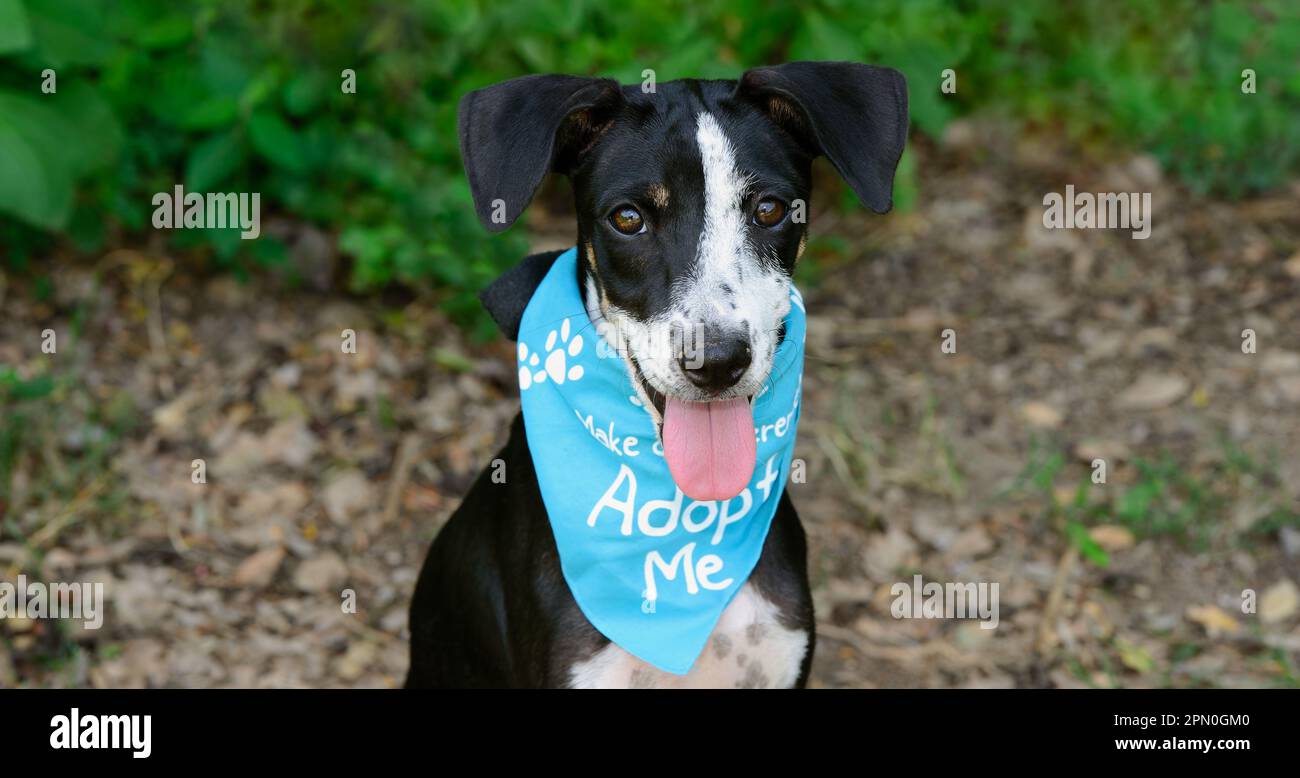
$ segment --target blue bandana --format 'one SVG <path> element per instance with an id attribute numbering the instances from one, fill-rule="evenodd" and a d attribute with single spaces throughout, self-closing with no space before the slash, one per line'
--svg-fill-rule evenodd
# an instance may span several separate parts
<path id="1" fill-rule="evenodd" d="M 525 308 L 518 336 L 519 381 L 527 439 L 567 583 L 586 618 L 608 639 L 647 663 L 674 674 L 688 674 L 726 606 L 748 578 L 759 557 L 789 471 L 799 414 L 805 328 L 802 298 L 793 288 L 783 343 L 777 349 L 770 380 L 753 404 L 757 454 L 755 472 L 746 489 L 728 501 L 694 501 L 684 496 L 671 477 L 653 421 L 636 394 L 624 360 L 593 328 L 577 285 L 577 250 L 572 248 L 559 256 Z"/>

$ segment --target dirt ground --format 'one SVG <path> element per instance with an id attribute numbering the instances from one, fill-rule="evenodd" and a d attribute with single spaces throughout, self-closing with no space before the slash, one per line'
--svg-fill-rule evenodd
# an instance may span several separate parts
<path id="1" fill-rule="evenodd" d="M 822 270 L 804 288 L 810 318 L 805 400 L 796 456 L 806 461 L 807 482 L 788 486 L 808 531 L 819 631 L 812 684 L 819 687 L 1150 686 L 1300 686 L 1300 326 L 1300 183 L 1264 198 L 1232 203 L 1197 198 L 1168 180 L 1150 158 L 1103 156 L 963 121 L 937 146 L 912 146 L 920 180 L 914 210 L 885 217 L 815 210 L 811 222 Z M 32 376 L 48 368 L 62 380 L 15 460 L 7 514 L 0 525 L 0 578 L 106 582 L 110 606 L 103 629 L 91 632 L 72 622 L 0 620 L 0 686 L 400 686 L 407 665 L 406 608 L 426 547 L 499 443 L 518 405 L 510 343 L 471 344 L 422 298 L 395 302 L 174 273 L 167 256 L 123 250 L 94 263 L 55 263 L 52 297 L 1 284 L 0 362 Z M 1068 184 L 1080 191 L 1152 192 L 1154 213 L 1150 239 L 1132 240 L 1127 231 L 1043 229 L 1042 197 Z M 893 618 L 891 586 L 919 574 L 924 581 L 998 583 L 1000 622 Z M 562 245 L 567 223 L 538 211 L 539 248 Z M 61 332 L 57 356 L 40 354 L 40 331 Z M 357 332 L 357 354 L 340 353 L 340 331 Z M 206 462 L 206 484 L 191 483 L 195 459 Z M 356 613 L 339 607 L 344 589 L 355 592 Z M 1105 462 L 1105 483 L 1093 483 L 1095 459 Z M 1254 353 L 1243 352 L 1244 330 L 1253 331 Z"/>

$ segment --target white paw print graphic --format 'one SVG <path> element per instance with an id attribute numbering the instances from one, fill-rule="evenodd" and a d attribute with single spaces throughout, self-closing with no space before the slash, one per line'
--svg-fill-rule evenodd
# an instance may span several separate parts
<path id="1" fill-rule="evenodd" d="M 570 322 L 566 318 L 558 331 L 552 330 L 546 340 L 544 362 L 543 356 L 536 351 L 531 351 L 523 341 L 519 342 L 519 381 L 521 390 L 527 390 L 532 384 L 545 382 L 548 377 L 556 384 L 563 384 L 566 380 L 576 381 L 582 378 L 585 369 L 580 365 L 567 366 L 567 357 L 577 357 L 581 352 L 584 344 L 582 334 L 574 334 L 570 340 Z"/>

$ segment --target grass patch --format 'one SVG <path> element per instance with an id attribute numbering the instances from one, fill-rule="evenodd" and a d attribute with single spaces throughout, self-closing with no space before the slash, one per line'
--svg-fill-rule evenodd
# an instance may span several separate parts
<path id="1" fill-rule="evenodd" d="M 37 555 L 53 545 L 60 529 L 80 521 L 83 514 L 111 511 L 121 506 L 123 498 L 110 475 L 112 459 L 121 442 L 138 425 L 138 412 L 130 393 L 115 390 L 100 399 L 71 374 L 46 371 L 25 378 L 12 368 L 0 368 L 0 540 L 17 541 Z"/>
<path id="2" fill-rule="evenodd" d="M 1257 456 L 1221 440 L 1222 455 L 1210 463 L 1195 465 L 1167 451 L 1152 457 L 1137 457 L 1120 470 L 1110 462 L 1105 482 L 1099 484 L 1091 468 L 1076 476 L 1063 450 L 1037 440 L 1031 445 L 1030 460 L 1000 496 L 1009 497 L 1040 497 L 1045 504 L 1044 517 L 1060 528 L 1086 559 L 1104 568 L 1109 562 L 1107 554 L 1089 535 L 1090 528 L 1107 523 L 1127 528 L 1138 538 L 1172 538 L 1197 550 L 1204 550 L 1219 540 L 1245 545 L 1274 535 L 1283 527 L 1300 527 L 1300 515 L 1280 485 L 1273 456 Z M 1244 527 L 1234 526 L 1235 511 L 1246 499 L 1256 506 L 1257 516 Z M 1072 479 L 1074 487 L 1060 487 Z"/>

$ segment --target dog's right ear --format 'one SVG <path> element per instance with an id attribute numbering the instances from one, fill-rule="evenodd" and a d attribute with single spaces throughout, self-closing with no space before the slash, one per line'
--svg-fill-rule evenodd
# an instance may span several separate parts
<path id="1" fill-rule="evenodd" d="M 814 155 L 824 155 L 846 180 L 862 202 L 880 214 L 891 209 L 893 178 L 904 148 L 908 130 L 908 106 L 905 76 L 893 69 L 845 62 L 795 62 L 782 65 L 750 69 L 740 78 L 735 95 L 756 102 L 778 124 L 804 143 Z"/>
<path id="2" fill-rule="evenodd" d="M 608 125 L 622 101 L 620 86 L 614 80 L 560 75 L 535 75 L 514 79 L 465 94 L 459 103 L 458 124 L 460 147 L 478 217 L 487 230 L 498 233 L 511 225 L 526 208 L 548 171 L 566 172 Z"/>

